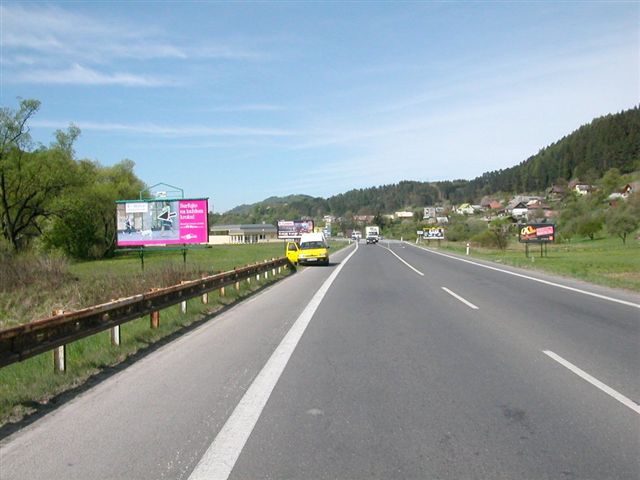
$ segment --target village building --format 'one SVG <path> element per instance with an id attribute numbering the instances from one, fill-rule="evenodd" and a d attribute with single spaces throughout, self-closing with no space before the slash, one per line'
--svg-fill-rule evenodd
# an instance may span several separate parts
<path id="1" fill-rule="evenodd" d="M 278 241 L 277 234 L 277 227 L 269 224 L 237 224 L 233 225 L 214 225 L 209 228 L 209 245 L 235 244 L 251 244 Z"/>

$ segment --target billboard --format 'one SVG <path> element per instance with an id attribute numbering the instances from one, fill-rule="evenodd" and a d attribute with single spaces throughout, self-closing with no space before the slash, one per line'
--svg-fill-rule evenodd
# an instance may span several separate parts
<path id="1" fill-rule="evenodd" d="M 545 243 L 554 241 L 555 233 L 555 225 L 551 224 L 527 224 L 520 229 L 519 236 L 519 242 L 524 243 Z"/>
<path id="2" fill-rule="evenodd" d="M 208 199 L 155 199 L 149 200 L 116 201 L 117 243 L 118 247 L 184 244 L 199 244 L 208 242 Z"/>
<path id="3" fill-rule="evenodd" d="M 291 239 L 300 238 L 303 233 L 314 233 L 314 224 L 313 220 L 303 220 L 289 221 L 281 220 L 277 222 L 278 239 Z"/>
<path id="4" fill-rule="evenodd" d="M 439 240 L 443 240 L 445 237 L 445 232 L 444 228 L 440 227 L 425 227 L 423 230 L 423 238 L 429 240 L 434 239 Z"/>

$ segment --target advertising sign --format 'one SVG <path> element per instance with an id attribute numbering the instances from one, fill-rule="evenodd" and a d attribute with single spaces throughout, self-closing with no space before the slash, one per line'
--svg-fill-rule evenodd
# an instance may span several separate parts
<path id="1" fill-rule="evenodd" d="M 440 227 L 430 227 L 428 228 L 424 228 L 423 231 L 423 238 L 425 239 L 432 240 L 430 239 L 443 240 L 445 237 L 444 228 Z"/>
<path id="2" fill-rule="evenodd" d="M 303 220 L 289 221 L 281 220 L 277 222 L 278 239 L 291 239 L 300 238 L 303 233 L 314 233 L 314 222 L 311 220 Z"/>
<path id="3" fill-rule="evenodd" d="M 526 226 L 522 227 L 519 233 L 519 242 L 524 243 L 545 243 L 554 241 L 555 233 L 555 225 L 551 224 L 527 224 Z"/>
<path id="4" fill-rule="evenodd" d="M 155 200 L 116 201 L 117 243 L 118 247 L 184 244 L 199 244 L 208 242 L 208 199 L 153 199 Z"/>

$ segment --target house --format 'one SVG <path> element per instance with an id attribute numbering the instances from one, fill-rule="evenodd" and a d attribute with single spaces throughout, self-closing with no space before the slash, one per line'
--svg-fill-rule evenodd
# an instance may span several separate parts
<path id="1" fill-rule="evenodd" d="M 593 189 L 594 188 L 590 185 L 586 184 L 578 184 L 574 187 L 574 191 L 578 194 L 583 196 L 586 195 L 590 194 Z"/>
<path id="2" fill-rule="evenodd" d="M 502 209 L 502 203 L 496 200 L 492 200 L 489 204 L 488 208 L 491 210 L 498 210 Z"/>
<path id="3" fill-rule="evenodd" d="M 629 184 L 628 184 L 622 189 L 620 193 L 622 194 L 624 198 L 628 198 L 630 196 L 635 193 L 640 192 L 640 182 L 633 182 Z"/>
<path id="4" fill-rule="evenodd" d="M 547 191 L 547 197 L 551 200 L 557 201 L 560 200 L 566 196 L 567 191 L 565 187 L 560 185 L 555 185 L 554 183 Z"/>
<path id="5" fill-rule="evenodd" d="M 413 212 L 405 211 L 399 211 L 394 213 L 394 217 L 397 218 L 410 219 L 414 217 L 414 213 Z"/>
<path id="6" fill-rule="evenodd" d="M 437 216 L 436 218 L 436 222 L 438 225 L 442 225 L 450 223 L 449 222 L 449 218 L 446 216 Z"/>
<path id="7" fill-rule="evenodd" d="M 475 213 L 473 206 L 468 203 L 464 203 L 460 205 L 455 209 L 456 214 L 457 213 L 463 215 L 469 215 Z"/>
<path id="8" fill-rule="evenodd" d="M 507 210 L 513 218 L 517 220 L 526 219 L 528 214 L 528 208 L 525 202 L 520 201 L 514 205 L 508 205 Z"/>
<path id="9" fill-rule="evenodd" d="M 435 219 L 436 215 L 436 207 L 424 207 L 423 212 L 423 219 Z"/>
<path id="10" fill-rule="evenodd" d="M 277 237 L 277 227 L 269 224 L 237 224 L 233 225 L 214 225 L 209 228 L 209 245 L 232 244 L 245 244 L 269 242 L 279 241 Z"/>
<path id="11" fill-rule="evenodd" d="M 375 215 L 354 215 L 353 217 L 353 221 L 359 224 L 368 224 L 372 223 L 375 217 Z"/>

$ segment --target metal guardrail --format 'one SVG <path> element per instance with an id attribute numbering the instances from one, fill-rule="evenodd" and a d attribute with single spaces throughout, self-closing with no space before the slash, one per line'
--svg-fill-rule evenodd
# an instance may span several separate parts
<path id="1" fill-rule="evenodd" d="M 151 291 L 80 310 L 58 314 L 48 318 L 9 328 L 0 331 L 0 367 L 5 366 L 62 346 L 85 337 L 116 327 L 123 323 L 151 314 L 153 323 L 154 313 L 190 299 L 272 270 L 290 265 L 286 257 L 244 267 L 165 288 L 155 289 Z"/>

